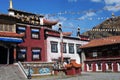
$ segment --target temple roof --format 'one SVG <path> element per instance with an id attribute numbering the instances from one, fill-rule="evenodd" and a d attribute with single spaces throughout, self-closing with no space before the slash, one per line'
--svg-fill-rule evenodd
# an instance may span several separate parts
<path id="1" fill-rule="evenodd" d="M 0 32 L 0 37 L 13 37 L 20 38 L 24 37 L 24 34 L 19 34 L 12 32 Z"/>
<path id="2" fill-rule="evenodd" d="M 7 10 L 9 11 L 13 11 L 17 13 L 25 14 L 29 15 L 33 15 L 41 17 L 45 17 L 42 15 L 33 13 L 20 10 L 12 9 Z"/>
<path id="3" fill-rule="evenodd" d="M 110 37 L 98 39 L 91 40 L 88 44 L 82 46 L 79 48 L 85 48 L 98 47 L 108 45 L 116 44 L 120 43 L 120 36 L 113 36 L 111 37 Z"/>
<path id="4" fill-rule="evenodd" d="M 63 36 L 71 36 L 72 32 L 63 32 Z"/>
<path id="5" fill-rule="evenodd" d="M 6 14 L 0 14 L 0 21 L 1 19 L 5 20 L 9 20 L 11 23 L 14 19 L 15 22 L 17 18 L 13 16 Z"/>
<path id="6" fill-rule="evenodd" d="M 45 19 L 43 19 L 44 26 L 45 25 L 51 25 L 49 26 L 54 25 L 55 25 L 59 22 L 57 21 L 52 21 Z"/>

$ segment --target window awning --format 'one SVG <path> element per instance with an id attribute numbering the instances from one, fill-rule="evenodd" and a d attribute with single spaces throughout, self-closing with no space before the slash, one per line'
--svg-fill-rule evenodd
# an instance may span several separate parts
<path id="1" fill-rule="evenodd" d="M 19 30 L 25 31 L 26 30 L 25 27 L 18 27 L 18 31 Z"/>
<path id="2" fill-rule="evenodd" d="M 19 43 L 23 42 L 23 39 L 22 38 L 18 38 L 8 37 L 0 37 L 0 41 L 6 42 Z"/>
<path id="3" fill-rule="evenodd" d="M 21 49 L 20 52 L 24 54 L 26 53 L 26 49 Z"/>
<path id="4" fill-rule="evenodd" d="M 31 29 L 32 32 L 39 32 L 39 29 Z"/>
<path id="5" fill-rule="evenodd" d="M 40 54 L 40 50 L 32 50 L 32 53 L 35 54 Z"/>

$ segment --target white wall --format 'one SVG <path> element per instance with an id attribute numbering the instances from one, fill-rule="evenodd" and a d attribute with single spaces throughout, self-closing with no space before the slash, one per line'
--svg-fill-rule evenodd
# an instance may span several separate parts
<path id="1" fill-rule="evenodd" d="M 60 42 L 61 42 L 60 38 L 56 37 L 54 37 L 48 36 L 47 41 L 47 61 L 50 62 L 53 60 L 51 59 L 59 59 L 57 58 L 61 57 L 60 48 Z M 63 57 L 70 57 L 72 59 L 76 59 L 76 62 L 79 63 L 80 63 L 80 58 L 76 51 L 76 44 L 82 44 L 83 45 L 89 43 L 87 41 L 83 41 L 77 40 L 73 39 L 75 40 L 71 39 L 63 39 L 63 42 L 66 43 L 67 51 L 67 53 L 63 53 Z M 53 41 L 58 42 L 58 53 L 52 53 L 51 50 L 51 43 L 49 42 Z M 69 54 L 68 43 L 73 43 L 74 45 L 74 54 Z"/>

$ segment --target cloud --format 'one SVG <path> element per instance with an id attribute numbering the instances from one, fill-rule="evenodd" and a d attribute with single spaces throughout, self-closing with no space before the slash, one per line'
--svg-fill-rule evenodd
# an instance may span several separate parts
<path id="1" fill-rule="evenodd" d="M 59 17 L 58 17 L 60 21 L 66 21 L 68 19 L 66 18 L 61 16 Z"/>
<path id="2" fill-rule="evenodd" d="M 120 5 L 119 8 L 116 4 L 116 6 L 105 6 L 104 9 L 106 10 L 115 12 L 120 11 Z"/>
<path id="3" fill-rule="evenodd" d="M 79 0 L 68 0 L 68 2 L 77 2 Z"/>
<path id="4" fill-rule="evenodd" d="M 105 9 L 109 11 L 114 11 L 115 12 L 120 11 L 120 0 L 104 0 L 105 4 L 104 10 Z"/>
<path id="5" fill-rule="evenodd" d="M 86 18 L 91 17 L 96 15 L 97 14 L 93 12 L 89 12 L 87 13 L 81 17 L 77 19 L 81 20 L 84 20 Z"/>
<path id="6" fill-rule="evenodd" d="M 120 0 L 104 0 L 106 4 L 120 4 Z"/>
<path id="7" fill-rule="evenodd" d="M 104 1 L 105 4 L 104 9 L 106 10 L 115 12 L 120 11 L 120 0 L 92 0 L 90 1 L 99 3 L 103 1 Z"/>
<path id="8" fill-rule="evenodd" d="M 93 2 L 101 2 L 103 0 L 90 0 Z"/>

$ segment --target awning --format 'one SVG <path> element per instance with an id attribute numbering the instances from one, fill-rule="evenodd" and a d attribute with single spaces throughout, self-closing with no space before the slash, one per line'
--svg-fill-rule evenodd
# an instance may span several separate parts
<path id="1" fill-rule="evenodd" d="M 32 50 L 32 53 L 35 54 L 40 54 L 40 50 Z"/>
<path id="2" fill-rule="evenodd" d="M 25 27 L 18 27 L 18 31 L 19 30 L 25 31 L 26 30 Z"/>
<path id="3" fill-rule="evenodd" d="M 23 55 L 24 54 L 26 53 L 26 49 L 20 49 L 20 51 Z"/>
<path id="4" fill-rule="evenodd" d="M 37 32 L 38 34 L 39 30 L 40 29 L 31 29 L 32 32 Z"/>
<path id="5" fill-rule="evenodd" d="M 0 41 L 6 42 L 19 43 L 23 42 L 23 39 L 22 38 L 18 38 L 8 37 L 0 37 Z"/>

